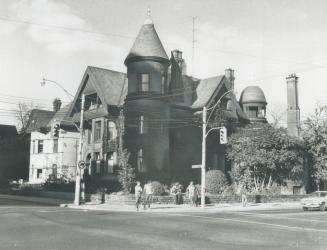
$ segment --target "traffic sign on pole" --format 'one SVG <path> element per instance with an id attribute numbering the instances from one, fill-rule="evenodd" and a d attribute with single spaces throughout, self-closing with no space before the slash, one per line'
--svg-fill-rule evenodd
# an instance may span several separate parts
<path id="1" fill-rule="evenodd" d="M 200 168 L 203 166 L 200 164 L 198 165 L 192 165 L 192 167 L 193 169 Z"/>
<path id="2" fill-rule="evenodd" d="M 84 169 L 86 165 L 85 162 L 86 161 L 81 160 L 80 162 L 79 160 L 78 166 L 80 169 Z"/>

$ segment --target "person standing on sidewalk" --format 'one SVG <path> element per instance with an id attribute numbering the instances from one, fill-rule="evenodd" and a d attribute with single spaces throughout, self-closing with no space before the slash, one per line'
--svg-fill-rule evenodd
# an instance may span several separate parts
<path id="1" fill-rule="evenodd" d="M 176 192 L 177 201 L 177 205 L 183 204 L 182 188 L 183 188 L 181 184 L 177 183 Z"/>
<path id="2" fill-rule="evenodd" d="M 144 205 L 144 209 L 146 209 L 146 205 L 147 205 L 149 209 L 150 208 L 151 202 L 152 201 L 153 189 L 151 183 L 150 179 L 147 183 L 148 184 L 145 184 L 144 188 L 145 196 Z"/>
<path id="3" fill-rule="evenodd" d="M 142 190 L 141 184 L 138 180 L 137 183 L 137 185 L 135 187 L 135 193 L 136 207 L 137 211 L 139 211 L 139 207 L 141 202 L 143 189 Z"/>
<path id="4" fill-rule="evenodd" d="M 242 206 L 245 207 L 247 206 L 247 199 L 246 192 L 244 188 L 242 188 L 241 193 Z"/>

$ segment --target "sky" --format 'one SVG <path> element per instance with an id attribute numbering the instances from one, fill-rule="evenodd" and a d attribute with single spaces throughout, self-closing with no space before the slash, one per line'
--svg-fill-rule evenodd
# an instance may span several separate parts
<path id="1" fill-rule="evenodd" d="M 202 0 L 120 0 L 0 0 L 0 124 L 17 124 L 13 113 L 20 101 L 43 108 L 52 109 L 52 99 L 59 96 L 65 104 L 70 101 L 70 97 L 54 83 L 48 82 L 43 87 L 39 84 L 44 78 L 57 82 L 74 95 L 82 79 L 85 70 L 88 65 L 126 72 L 124 61 L 147 15 L 147 9 L 150 8 L 152 18 L 159 36 L 168 55 L 172 49 L 180 49 L 186 62 L 189 76 L 193 72 L 194 77 L 205 78 L 222 74 L 227 67 L 235 70 L 235 88 L 238 97 L 246 86 L 255 85 L 263 88 L 268 104 L 268 113 L 283 113 L 282 125 L 286 125 L 286 77 L 293 72 L 299 77 L 299 100 L 302 120 L 312 113 L 317 106 L 327 104 L 327 86 L 326 82 L 327 60 L 327 1 L 321 0 Z M 193 17 L 196 17 L 194 23 L 194 59 L 192 63 Z"/>

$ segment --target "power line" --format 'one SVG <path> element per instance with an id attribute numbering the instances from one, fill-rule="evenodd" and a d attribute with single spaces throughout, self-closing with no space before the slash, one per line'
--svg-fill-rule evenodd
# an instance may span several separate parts
<path id="1" fill-rule="evenodd" d="M 74 31 L 91 34 L 98 35 L 106 36 L 115 37 L 123 39 L 135 40 L 136 38 L 137 37 L 115 33 L 105 32 L 101 32 L 70 27 L 57 25 L 45 24 L 33 22 L 34 21 L 22 20 L 15 19 L 4 17 L 0 17 L 0 21 L 7 22 L 24 24 L 33 25 L 37 26 L 50 28 L 61 29 L 69 31 Z M 199 50 L 208 51 L 212 53 L 213 52 L 232 54 L 234 54 L 242 56 L 256 58 L 262 60 L 266 60 L 282 62 L 296 64 L 308 64 L 308 62 L 297 62 L 295 61 L 282 59 L 265 57 L 263 59 L 262 57 L 241 52 L 224 50 L 213 49 L 209 50 L 207 49 L 199 48 Z M 195 21 L 197 17 L 195 16 L 196 17 L 192 17 L 193 23 L 192 35 L 193 39 L 192 40 L 192 45 L 194 40 L 195 43 L 196 41 L 194 35 L 195 30 L 194 25 L 194 21 Z M 169 43 L 165 43 L 170 45 L 174 45 L 180 46 L 177 44 Z M 145 40 L 146 42 L 146 39 L 142 39 Z"/>

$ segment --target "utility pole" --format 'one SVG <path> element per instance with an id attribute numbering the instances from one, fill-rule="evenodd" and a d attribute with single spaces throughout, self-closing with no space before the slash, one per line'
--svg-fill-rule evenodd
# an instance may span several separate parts
<path id="1" fill-rule="evenodd" d="M 214 110 L 220 103 L 221 99 L 229 93 L 233 91 L 233 89 L 230 89 L 230 90 L 224 93 L 219 99 L 212 107 L 208 108 L 204 105 L 202 112 L 202 153 L 201 174 L 201 208 L 204 209 L 205 207 L 205 192 L 206 164 L 206 138 L 209 134 L 210 132 L 214 130 L 218 130 L 223 129 L 222 133 L 220 137 L 220 143 L 222 144 L 226 144 L 227 142 L 227 133 L 226 128 L 222 127 L 214 127 L 208 130 L 208 133 L 207 130 L 207 126 L 211 116 L 213 114 Z M 211 110 L 210 114 L 209 115 L 207 119 L 207 110 Z"/>
<path id="2" fill-rule="evenodd" d="M 80 163 L 82 159 L 82 154 L 83 136 L 83 132 L 84 112 L 84 108 L 85 96 L 86 95 L 82 94 L 81 106 L 80 119 L 80 129 L 79 127 L 80 137 L 78 150 L 78 154 L 76 168 L 76 174 L 75 191 L 75 195 L 74 204 L 78 206 L 80 203 L 81 183 L 81 172 L 82 172 L 79 166 Z"/>
<path id="3" fill-rule="evenodd" d="M 192 17 L 192 25 L 193 23 L 192 28 L 192 76 L 194 76 L 194 62 L 195 46 L 196 41 L 195 38 L 195 21 L 197 18 L 197 16 L 193 16 L 195 17 Z"/>
<path id="4" fill-rule="evenodd" d="M 202 154 L 201 173 L 201 208 L 204 209 L 205 207 L 205 184 L 206 166 L 206 136 L 207 118 L 207 109 L 204 105 L 203 109 L 202 118 L 203 118 L 202 125 Z"/>

